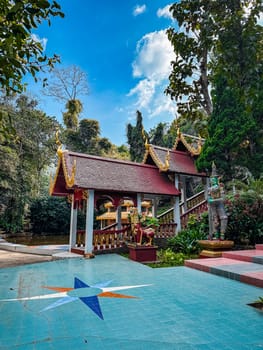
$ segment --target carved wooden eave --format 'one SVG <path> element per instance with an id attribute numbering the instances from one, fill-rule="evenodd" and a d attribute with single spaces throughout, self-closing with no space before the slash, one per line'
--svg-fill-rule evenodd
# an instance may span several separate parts
<path id="1" fill-rule="evenodd" d="M 198 137 L 186 134 L 181 133 L 179 129 L 177 131 L 177 135 L 173 148 L 173 150 L 177 150 L 180 143 L 182 143 L 185 148 L 191 155 L 192 156 L 199 156 L 201 152 L 204 141 L 205 140 L 200 137 Z M 191 144 L 186 140 L 186 136 L 187 137 L 191 138 L 194 142 Z"/>
<path id="2" fill-rule="evenodd" d="M 146 163 L 148 156 L 150 156 L 156 165 L 159 169 L 159 171 L 161 171 L 165 172 L 169 170 L 170 164 L 169 165 L 170 157 L 170 153 L 168 149 L 167 151 L 164 162 L 159 158 L 151 144 L 148 144 L 148 142 L 146 146 L 145 144 L 146 151 L 142 163 Z"/>
<path id="3" fill-rule="evenodd" d="M 50 181 L 49 192 L 51 196 L 54 192 L 54 188 L 58 178 L 61 169 L 62 169 L 64 176 L 64 177 L 66 184 L 67 189 L 71 189 L 74 185 L 75 181 L 76 167 L 76 163 L 75 159 L 71 168 L 67 163 L 66 158 L 68 151 L 66 150 L 62 150 L 61 146 L 60 145 L 57 151 L 58 158 L 58 162 L 54 179 L 50 176 Z"/>

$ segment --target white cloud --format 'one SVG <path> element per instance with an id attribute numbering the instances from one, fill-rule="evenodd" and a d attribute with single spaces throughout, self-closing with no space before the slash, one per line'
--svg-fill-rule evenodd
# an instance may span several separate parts
<path id="1" fill-rule="evenodd" d="M 162 80 L 166 78 L 170 71 L 170 62 L 174 57 L 174 53 L 170 42 L 167 37 L 165 30 L 158 31 L 146 34 L 137 44 L 136 51 L 137 56 L 135 60 L 132 65 L 133 69 L 133 77 L 145 77 L 152 80 L 153 79 L 158 81 Z"/>
<path id="2" fill-rule="evenodd" d="M 164 30 L 146 34 L 138 43 L 136 49 L 136 57 L 132 65 L 133 71 L 133 76 L 141 79 L 134 88 L 132 88 L 128 94 L 128 96 L 137 98 L 133 106 L 141 111 L 145 110 L 150 118 L 157 116 L 165 112 L 175 115 L 175 109 L 174 102 L 170 101 L 170 98 L 163 94 L 168 82 L 168 77 L 171 71 L 171 67 L 170 63 L 174 58 L 174 53 L 171 45 Z"/>
<path id="3" fill-rule="evenodd" d="M 259 19 L 258 20 L 258 24 L 262 26 L 263 26 L 263 13 L 261 13 Z"/>
<path id="4" fill-rule="evenodd" d="M 44 51 L 45 51 L 47 43 L 48 39 L 47 41 L 47 38 L 41 38 L 37 35 L 35 34 L 31 34 L 31 37 L 33 41 L 41 43 L 42 46 Z"/>
<path id="5" fill-rule="evenodd" d="M 177 107 L 174 101 L 171 100 L 169 96 L 164 95 L 163 91 L 167 84 L 163 84 L 162 87 L 162 91 L 159 91 L 159 96 L 154 100 L 152 108 L 149 116 L 152 118 L 163 114 L 170 115 L 174 117 L 177 115 Z"/>
<path id="6" fill-rule="evenodd" d="M 143 14 L 146 10 L 146 6 L 144 3 L 143 5 L 139 6 L 141 5 L 136 5 L 134 8 L 133 12 L 133 16 L 137 16 Z"/>
<path id="7" fill-rule="evenodd" d="M 248 18 L 251 13 L 251 11 L 253 8 L 253 3 L 247 2 L 249 3 L 245 4 L 243 8 L 244 12 L 246 18 Z M 263 25 L 263 14 L 261 11 L 260 14 L 258 18 L 257 19 L 257 24 L 261 25 L 262 27 Z"/>
<path id="8" fill-rule="evenodd" d="M 136 106 L 139 108 L 147 108 L 152 99 L 153 96 L 155 92 L 155 83 L 153 80 L 143 79 L 132 89 L 130 91 L 127 96 L 130 96 L 137 95 L 138 99 L 137 98 Z"/>
<path id="9" fill-rule="evenodd" d="M 157 11 L 157 16 L 160 17 L 168 18 L 172 20 L 173 20 L 173 17 L 170 11 L 169 10 L 172 5 L 172 3 L 167 5 L 163 8 L 159 8 Z"/>

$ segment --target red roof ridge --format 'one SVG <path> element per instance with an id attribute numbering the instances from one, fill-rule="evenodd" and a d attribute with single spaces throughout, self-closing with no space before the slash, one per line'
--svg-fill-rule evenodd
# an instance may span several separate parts
<path id="1" fill-rule="evenodd" d="M 72 157 L 85 158 L 92 159 L 104 162 L 109 162 L 113 163 L 124 164 L 133 166 L 137 166 L 142 167 L 142 166 L 146 167 L 155 168 L 157 167 L 154 165 L 147 164 L 136 162 L 131 161 L 129 160 L 125 160 L 113 158 L 109 158 L 100 156 L 86 154 L 70 151 L 65 150 L 63 153 L 68 155 Z"/>
<path id="2" fill-rule="evenodd" d="M 155 149 L 159 149 L 165 151 L 169 151 L 169 153 L 175 153 L 184 154 L 188 156 L 190 152 L 188 150 L 187 152 L 171 148 L 163 147 L 164 146 L 159 146 L 151 144 L 149 144 L 149 146 Z"/>
<path id="3" fill-rule="evenodd" d="M 171 151 L 172 149 L 165 147 L 152 144 L 149 144 L 150 147 L 154 148 L 158 148 L 159 149 L 169 151 L 167 150 Z"/>

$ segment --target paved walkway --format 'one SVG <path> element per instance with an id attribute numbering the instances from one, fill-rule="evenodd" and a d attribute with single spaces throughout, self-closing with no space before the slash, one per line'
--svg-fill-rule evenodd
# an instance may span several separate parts
<path id="1" fill-rule="evenodd" d="M 30 264 L 39 262 L 52 261 L 54 257 L 50 256 L 31 254 L 22 253 L 9 251 L 0 249 L 0 268 L 11 267 L 12 267 L 20 265 Z"/>
<path id="2" fill-rule="evenodd" d="M 28 246 L 26 245 L 7 242 L 7 241 L 0 237 L 0 267 L 8 266 L 4 264 L 8 264 L 10 266 L 15 266 L 19 264 L 26 263 L 27 261 L 30 263 L 41 261 L 50 261 L 55 259 L 74 258 L 79 258 L 80 255 L 69 252 L 68 245 L 48 245 Z"/>
<path id="3" fill-rule="evenodd" d="M 85 259 L 81 257 L 74 259 L 65 259 L 35 264 L 0 269 L 0 350 L 55 350 L 59 349 L 98 350 L 199 350 L 244 350 L 259 349 L 263 348 L 262 314 L 247 304 L 252 302 L 262 295 L 262 289 L 247 284 L 184 267 L 153 269 L 115 254 L 98 255 L 93 259 Z"/>

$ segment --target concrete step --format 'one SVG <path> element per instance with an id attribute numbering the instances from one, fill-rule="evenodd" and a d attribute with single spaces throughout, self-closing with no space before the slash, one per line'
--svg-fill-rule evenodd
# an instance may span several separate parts
<path id="1" fill-rule="evenodd" d="M 258 248 L 254 250 L 238 251 L 231 251 L 223 253 L 222 257 L 216 258 L 207 258 L 188 260 L 185 261 L 185 266 L 224 277 L 236 280 L 241 282 L 250 284 L 259 287 L 263 288 L 263 251 Z"/>
<path id="2" fill-rule="evenodd" d="M 222 257 L 239 260 L 242 261 L 251 262 L 261 264 L 263 264 L 263 250 L 257 249 L 253 249 L 255 250 L 250 250 L 234 251 L 224 252 L 222 253 Z"/>

